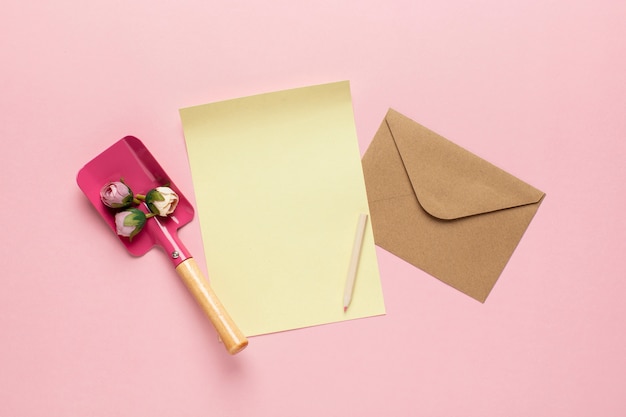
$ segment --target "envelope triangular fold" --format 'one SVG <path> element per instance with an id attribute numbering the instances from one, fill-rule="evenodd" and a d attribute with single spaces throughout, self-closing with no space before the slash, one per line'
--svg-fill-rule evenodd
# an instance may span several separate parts
<path id="1" fill-rule="evenodd" d="M 408 176 L 419 202 L 428 213 L 440 219 L 454 219 L 538 202 L 543 196 L 542 192 L 421 125 L 391 109 L 386 116 L 386 122 Z"/>

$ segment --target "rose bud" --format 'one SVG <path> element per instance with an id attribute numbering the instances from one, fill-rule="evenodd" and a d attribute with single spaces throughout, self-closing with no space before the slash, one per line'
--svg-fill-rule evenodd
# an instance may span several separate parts
<path id="1" fill-rule="evenodd" d="M 162 186 L 151 190 L 145 195 L 145 202 L 152 213 L 160 216 L 165 217 L 173 213 L 177 206 L 179 201 L 178 195 L 169 187 Z"/>
<path id="2" fill-rule="evenodd" d="M 115 219 L 116 231 L 118 235 L 129 238 L 132 242 L 132 238 L 140 232 L 144 226 L 147 218 L 153 216 L 153 214 L 146 215 L 144 212 L 136 208 L 128 208 L 115 214 Z"/>
<path id="3" fill-rule="evenodd" d="M 118 181 L 114 182 L 110 182 L 103 186 L 100 192 L 100 198 L 105 205 L 111 208 L 122 208 L 127 207 L 133 203 L 133 194 L 130 188 L 125 183 Z"/>

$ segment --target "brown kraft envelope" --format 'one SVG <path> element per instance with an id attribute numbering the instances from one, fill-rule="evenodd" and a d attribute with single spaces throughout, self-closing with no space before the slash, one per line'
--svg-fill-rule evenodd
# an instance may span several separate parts
<path id="1" fill-rule="evenodd" d="M 485 301 L 538 209 L 544 197 L 544 193 L 390 108 L 362 160 L 375 243 L 379 246 L 453 287 L 481 302 Z"/>

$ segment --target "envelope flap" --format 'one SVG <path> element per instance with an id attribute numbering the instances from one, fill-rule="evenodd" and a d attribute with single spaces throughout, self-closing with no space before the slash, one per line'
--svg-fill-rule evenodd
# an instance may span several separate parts
<path id="1" fill-rule="evenodd" d="M 421 125 L 393 110 L 389 110 L 386 121 L 420 205 L 430 214 L 438 218 L 449 220 L 535 203 L 543 197 L 544 193 Z"/>

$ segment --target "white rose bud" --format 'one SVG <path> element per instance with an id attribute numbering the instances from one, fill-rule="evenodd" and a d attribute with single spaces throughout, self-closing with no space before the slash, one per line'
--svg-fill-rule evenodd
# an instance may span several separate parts
<path id="1" fill-rule="evenodd" d="M 151 190 L 145 195 L 145 202 L 152 213 L 159 216 L 165 217 L 173 213 L 178 205 L 179 199 L 178 195 L 169 187 L 162 186 Z"/>

